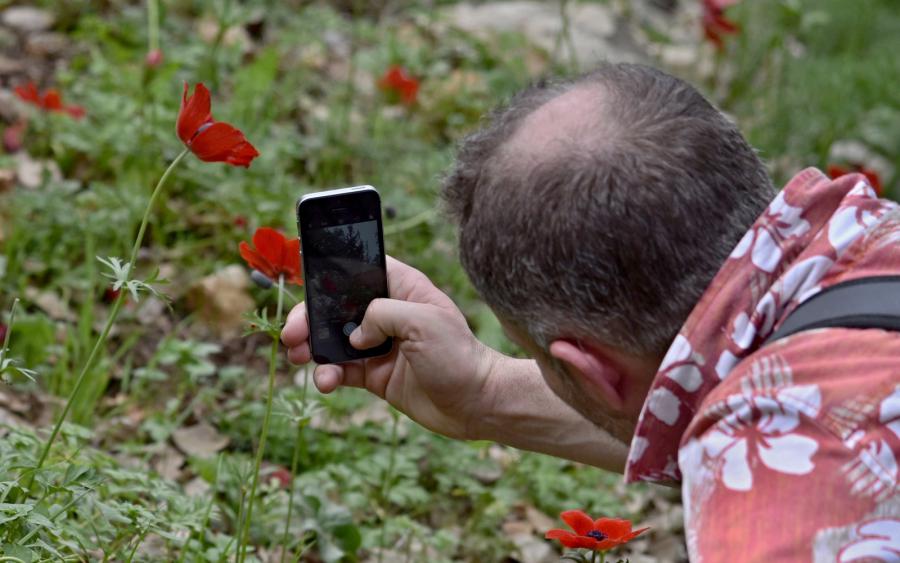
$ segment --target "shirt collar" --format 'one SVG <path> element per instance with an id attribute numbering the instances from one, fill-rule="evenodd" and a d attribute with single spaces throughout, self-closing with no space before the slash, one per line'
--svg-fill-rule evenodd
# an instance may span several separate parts
<path id="1" fill-rule="evenodd" d="M 677 453 L 682 436 L 705 398 L 732 370 L 742 359 L 757 349 L 784 316 L 789 307 L 806 299 L 821 289 L 822 283 L 842 252 L 868 228 L 892 204 L 879 199 L 861 175 L 854 174 L 831 181 L 817 169 L 809 168 L 796 175 L 777 196 L 739 242 L 696 305 L 666 354 L 651 386 L 637 423 L 625 470 L 625 481 L 678 482 L 681 478 L 677 463 Z"/>

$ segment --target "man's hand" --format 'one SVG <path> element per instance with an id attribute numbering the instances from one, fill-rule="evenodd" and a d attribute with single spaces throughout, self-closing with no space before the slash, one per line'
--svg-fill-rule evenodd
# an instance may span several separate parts
<path id="1" fill-rule="evenodd" d="M 336 365 L 319 365 L 314 372 L 314 382 L 321 392 L 328 393 L 342 385 L 366 388 L 429 429 L 453 438 L 472 439 L 472 420 L 485 411 L 485 388 L 490 371 L 501 354 L 480 343 L 471 332 L 463 315 L 449 297 L 434 286 L 424 274 L 388 256 L 387 271 L 390 299 L 376 299 L 369 305 L 362 323 L 350 336 L 350 342 L 356 349 L 366 349 L 382 343 L 389 336 L 395 339 L 394 350 L 387 356 Z M 288 358 L 296 364 L 311 362 L 308 327 L 305 304 L 301 303 L 290 312 L 281 339 L 289 347 Z"/>

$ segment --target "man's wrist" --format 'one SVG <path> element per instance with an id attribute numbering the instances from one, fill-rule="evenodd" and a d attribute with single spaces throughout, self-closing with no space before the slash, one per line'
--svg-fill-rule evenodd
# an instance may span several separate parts
<path id="1" fill-rule="evenodd" d="M 501 379 L 498 375 L 498 370 L 506 357 L 499 352 L 476 340 L 473 356 L 477 358 L 475 368 L 475 379 L 480 382 L 480 388 L 475 395 L 477 399 L 467 416 L 464 427 L 465 440 L 486 440 L 491 439 L 485 423 L 496 412 L 497 390 L 497 380 Z"/>

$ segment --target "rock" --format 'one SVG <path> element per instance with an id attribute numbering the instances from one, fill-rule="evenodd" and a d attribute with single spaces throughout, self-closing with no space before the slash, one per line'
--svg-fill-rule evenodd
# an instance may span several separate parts
<path id="1" fill-rule="evenodd" d="M 193 426 L 185 427 L 175 430 L 172 436 L 174 443 L 181 451 L 187 455 L 203 458 L 210 457 L 227 446 L 229 439 L 227 436 L 222 435 L 212 426 L 206 422 L 202 422 Z"/>
<path id="2" fill-rule="evenodd" d="M 25 69 L 24 64 L 19 60 L 12 59 L 0 54 L 0 76 L 7 76 L 22 73 Z"/>
<path id="3" fill-rule="evenodd" d="M 30 189 L 34 189 L 43 185 L 46 179 L 57 182 L 62 180 L 62 175 L 58 166 L 55 161 L 46 161 L 34 160 L 24 152 L 20 152 L 15 155 L 17 180 L 23 186 Z"/>
<path id="4" fill-rule="evenodd" d="M 507 1 L 475 5 L 467 3 L 457 4 L 443 11 L 452 25 L 476 35 L 485 36 L 495 35 L 499 32 L 517 32 L 522 34 L 534 44 L 551 53 L 561 48 L 563 57 L 571 56 L 570 46 L 580 67 L 589 67 L 602 60 L 621 61 L 634 61 L 644 58 L 629 45 L 623 45 L 617 35 L 617 29 L 624 25 L 616 16 L 611 7 L 605 4 L 571 3 L 567 5 L 570 39 L 561 39 L 563 25 L 558 3 L 531 1 Z"/>
<path id="5" fill-rule="evenodd" d="M 9 50 L 15 47 L 19 44 L 19 40 L 16 34 L 10 30 L 4 27 L 0 27 L 0 50 Z"/>
<path id="6" fill-rule="evenodd" d="M 0 87 L 0 119 L 8 123 L 16 123 L 24 120 L 27 116 L 24 105 L 18 99 L 12 90 Z"/>
<path id="7" fill-rule="evenodd" d="M 26 40 L 26 52 L 32 55 L 45 58 L 57 56 L 63 53 L 68 45 L 68 41 L 65 35 L 53 32 L 36 33 L 29 36 Z"/>
<path id="8" fill-rule="evenodd" d="M 45 31 L 51 28 L 55 22 L 54 16 L 48 11 L 28 6 L 13 6 L 5 10 L 2 14 L 2 22 L 7 26 L 20 32 L 31 33 Z"/>
<path id="9" fill-rule="evenodd" d="M 205 277 L 191 287 L 187 295 L 189 307 L 198 312 L 200 318 L 214 331 L 224 337 L 233 336 L 239 333 L 242 326 L 244 314 L 253 310 L 255 303 L 249 293 L 250 278 L 244 268 L 235 264 Z"/>

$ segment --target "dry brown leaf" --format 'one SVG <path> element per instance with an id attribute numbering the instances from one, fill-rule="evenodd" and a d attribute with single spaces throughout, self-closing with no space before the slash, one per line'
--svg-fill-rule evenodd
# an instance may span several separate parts
<path id="1" fill-rule="evenodd" d="M 30 287 L 25 290 L 25 297 L 31 301 L 45 312 L 51 319 L 72 322 L 76 320 L 76 315 L 58 295 L 49 291 L 40 291 L 34 287 Z"/>
<path id="2" fill-rule="evenodd" d="M 160 453 L 152 458 L 151 463 L 152 468 L 161 476 L 166 479 L 173 480 L 177 480 L 181 475 L 181 468 L 185 461 L 185 457 L 175 449 L 166 445 Z"/>
<path id="3" fill-rule="evenodd" d="M 203 458 L 210 457 L 227 446 L 229 442 L 229 438 L 219 433 L 216 428 L 205 422 L 202 422 L 192 426 L 180 428 L 174 432 L 172 437 L 175 444 L 181 451 L 187 455 Z"/>
<path id="4" fill-rule="evenodd" d="M 196 311 L 207 326 L 222 337 L 232 337 L 238 334 L 243 324 L 243 316 L 253 310 L 255 303 L 248 291 L 250 279 L 244 268 L 238 265 L 231 265 L 202 279 L 191 287 L 187 296 L 189 307 Z"/>

